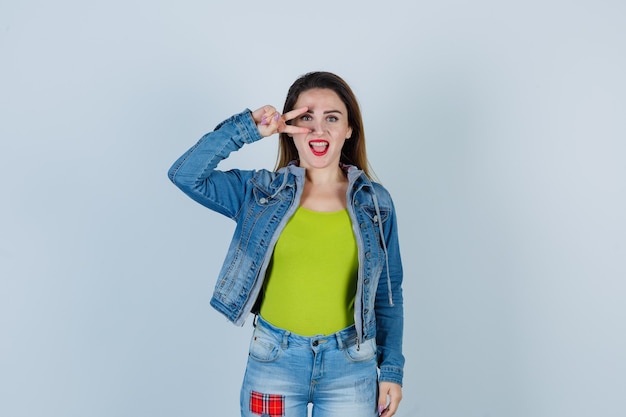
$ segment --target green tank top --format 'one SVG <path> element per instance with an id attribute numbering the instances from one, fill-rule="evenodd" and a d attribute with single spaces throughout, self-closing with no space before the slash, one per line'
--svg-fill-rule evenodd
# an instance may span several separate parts
<path id="1" fill-rule="evenodd" d="M 304 336 L 311 336 L 321 334 L 328 335 L 354 324 L 354 304 L 356 292 L 358 265 L 357 247 L 350 220 L 347 210 L 332 212 L 317 212 L 300 207 L 289 221 L 280 236 L 274 249 L 264 286 L 265 292 L 260 311 L 261 316 L 267 321 L 276 326 Z"/>

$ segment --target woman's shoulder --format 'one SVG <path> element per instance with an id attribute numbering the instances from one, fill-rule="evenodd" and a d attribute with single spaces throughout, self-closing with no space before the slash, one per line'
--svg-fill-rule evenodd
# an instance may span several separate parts
<path id="1" fill-rule="evenodd" d="M 371 181 L 372 186 L 374 190 L 377 194 L 386 196 L 387 197 L 391 198 L 391 195 L 387 188 L 383 186 L 380 182 L 375 181 Z"/>
<path id="2" fill-rule="evenodd" d="M 372 190 L 379 202 L 385 202 L 391 204 L 392 200 L 391 194 L 386 187 L 379 182 L 373 180 L 369 180 Z"/>
<path id="3" fill-rule="evenodd" d="M 357 190 L 357 200 L 362 204 L 374 206 L 378 205 L 380 209 L 391 210 L 393 207 L 393 201 L 390 192 L 380 183 L 369 178 L 363 174 L 362 174 L 355 184 L 355 190 Z"/>
<path id="4" fill-rule="evenodd" d="M 295 181 L 289 169 L 283 168 L 275 171 L 264 169 L 259 169 L 251 172 L 250 182 L 258 188 L 269 190 L 275 190 L 280 188 L 284 188 L 287 184 L 290 184 Z"/>

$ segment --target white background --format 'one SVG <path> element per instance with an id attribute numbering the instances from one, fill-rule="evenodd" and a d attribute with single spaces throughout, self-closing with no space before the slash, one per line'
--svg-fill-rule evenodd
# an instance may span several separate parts
<path id="1" fill-rule="evenodd" d="M 235 224 L 195 204 L 167 181 L 166 172 L 173 161 L 202 135 L 231 114 L 268 103 L 281 107 L 288 87 L 301 73 L 326 69 L 344 77 L 355 90 L 363 109 L 370 160 L 378 177 L 393 194 L 398 211 L 405 268 L 406 358 L 405 397 L 398 417 L 541 417 L 624 416 L 626 384 L 626 186 L 626 3 L 617 0 L 427 1 L 149 1 L 145 0 L 71 1 L 2 0 L 0 7 L 0 173 L 2 177 L 0 215 L 0 416 L 13 417 L 237 416 L 251 323 L 241 329 L 230 324 L 207 304 Z M 245 148 L 222 167 L 272 168 L 277 142 L 272 138 Z"/>

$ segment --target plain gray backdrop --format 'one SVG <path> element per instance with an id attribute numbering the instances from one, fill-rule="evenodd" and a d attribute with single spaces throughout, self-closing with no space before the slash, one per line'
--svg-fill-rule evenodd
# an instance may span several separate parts
<path id="1" fill-rule="evenodd" d="M 236 416 L 251 327 L 236 328 L 207 304 L 235 224 L 191 201 L 170 184 L 165 173 L 173 161 L 206 132 L 232 113 L 270 103 L 281 108 L 288 87 L 301 73 L 328 69 L 349 81 L 362 105 L 370 160 L 378 177 L 395 197 L 405 271 L 405 396 L 397 417 L 623 417 L 626 387 L 626 163 L 626 3 L 620 0 L 438 1 L 150 1 L 144 0 L 72 1 L 0 1 L 0 172 L 2 176 L 0 219 L 0 414 L 4 417 L 105 417 Z M 276 138 L 268 138 L 237 153 L 222 167 L 271 168 L 275 162 Z"/>

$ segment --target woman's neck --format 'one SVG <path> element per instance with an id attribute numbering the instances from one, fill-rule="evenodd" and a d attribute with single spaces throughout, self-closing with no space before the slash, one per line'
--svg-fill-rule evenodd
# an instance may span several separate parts
<path id="1" fill-rule="evenodd" d="M 309 168 L 306 169 L 306 181 L 313 185 L 318 186 L 330 185 L 339 183 L 343 183 L 347 181 L 347 178 L 345 174 L 339 166 L 321 169 Z"/>
<path id="2" fill-rule="evenodd" d="M 346 193 L 348 185 L 348 181 L 346 176 L 341 169 L 337 165 L 336 169 L 314 169 L 308 168 L 306 171 L 306 178 L 300 204 L 303 207 L 315 211 L 329 212 L 341 210 L 346 208 Z"/>

